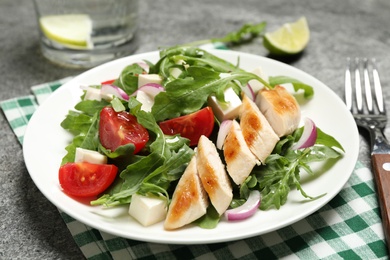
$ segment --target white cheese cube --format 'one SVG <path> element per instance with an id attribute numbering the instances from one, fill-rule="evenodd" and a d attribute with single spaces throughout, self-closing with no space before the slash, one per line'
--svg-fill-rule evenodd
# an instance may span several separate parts
<path id="1" fill-rule="evenodd" d="M 142 104 L 141 109 L 142 110 L 146 112 L 150 112 L 154 103 L 154 98 L 149 95 L 143 91 L 139 90 L 138 92 L 137 90 L 136 100 L 137 100 Z"/>
<path id="2" fill-rule="evenodd" d="M 115 95 L 114 94 L 102 93 L 101 94 L 101 98 L 109 102 L 112 101 Z"/>
<path id="3" fill-rule="evenodd" d="M 182 70 L 178 68 L 173 68 L 171 69 L 170 70 L 171 77 L 172 75 L 174 78 L 178 78 L 182 72 Z"/>
<path id="4" fill-rule="evenodd" d="M 91 87 L 88 87 L 84 90 L 86 90 L 86 94 L 85 95 L 84 100 L 94 100 L 101 101 L 101 93 L 100 89 L 95 88 Z"/>
<path id="5" fill-rule="evenodd" d="M 146 84 L 151 83 L 156 83 L 161 85 L 162 83 L 162 78 L 157 74 L 139 74 L 138 79 L 138 88 Z"/>
<path id="6" fill-rule="evenodd" d="M 100 101 L 103 99 L 109 101 L 111 101 L 114 97 L 114 95 L 112 94 L 106 94 L 101 92 L 101 89 L 90 87 L 88 86 L 83 88 L 86 90 L 86 94 L 85 95 L 84 100 L 93 100 Z"/>
<path id="7" fill-rule="evenodd" d="M 157 197 L 149 197 L 137 194 L 133 194 L 131 202 L 129 209 L 129 214 L 144 226 L 149 226 L 162 221 L 165 219 L 167 212 L 167 205 L 165 200 Z"/>
<path id="8" fill-rule="evenodd" d="M 228 103 L 219 102 L 215 96 L 210 96 L 208 99 L 208 105 L 213 108 L 212 109 L 214 113 L 214 114 L 220 122 L 221 122 L 225 120 L 230 120 L 238 117 L 242 103 L 241 100 L 238 95 L 234 92 L 233 88 L 229 88 L 225 90 L 224 95 L 225 101 Z"/>
<path id="9" fill-rule="evenodd" d="M 75 162 L 86 162 L 94 164 L 106 164 L 107 162 L 107 158 L 106 156 L 99 153 L 100 152 L 85 149 L 77 147 L 76 149 L 75 158 Z"/>

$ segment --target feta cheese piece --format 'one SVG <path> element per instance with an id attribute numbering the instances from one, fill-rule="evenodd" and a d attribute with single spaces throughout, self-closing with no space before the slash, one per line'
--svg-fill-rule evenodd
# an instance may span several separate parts
<path id="1" fill-rule="evenodd" d="M 242 103 L 241 100 L 238 95 L 234 92 L 233 88 L 229 88 L 224 91 L 224 96 L 226 103 L 219 102 L 215 96 L 210 96 L 208 99 L 208 103 L 210 107 L 212 107 L 214 114 L 220 122 L 224 121 L 225 120 L 230 120 L 238 117 Z"/>
<path id="2" fill-rule="evenodd" d="M 142 104 L 141 109 L 142 110 L 146 112 L 150 112 L 154 103 L 154 98 L 149 95 L 143 91 L 139 90 L 140 91 L 137 91 L 136 99 Z"/>
<path id="3" fill-rule="evenodd" d="M 162 83 L 162 78 L 157 74 L 139 74 L 138 79 L 138 88 L 146 84 L 151 83 L 156 83 L 161 85 Z"/>
<path id="4" fill-rule="evenodd" d="M 95 88 L 91 87 L 86 87 L 86 93 L 84 99 L 85 100 L 94 100 L 101 101 L 101 93 L 100 89 Z"/>
<path id="5" fill-rule="evenodd" d="M 105 93 L 101 93 L 101 98 L 109 102 L 113 100 L 115 95 L 113 94 Z"/>
<path id="6" fill-rule="evenodd" d="M 165 219 L 167 212 L 167 205 L 165 200 L 161 198 L 155 197 L 150 197 L 137 194 L 133 194 L 131 202 L 129 209 L 129 214 L 144 226 L 149 226 L 159 222 Z"/>
<path id="7" fill-rule="evenodd" d="M 95 88 L 93 87 L 87 86 L 82 88 L 87 91 L 86 92 L 84 99 L 85 100 L 93 100 L 100 101 L 103 99 L 109 101 L 111 101 L 114 97 L 114 95 L 112 94 L 108 94 L 102 93 L 101 89 Z"/>
<path id="8" fill-rule="evenodd" d="M 86 162 L 94 164 L 106 164 L 107 162 L 107 158 L 106 156 L 99 153 L 100 152 L 85 149 L 77 147 L 76 149 L 75 158 L 75 162 Z"/>

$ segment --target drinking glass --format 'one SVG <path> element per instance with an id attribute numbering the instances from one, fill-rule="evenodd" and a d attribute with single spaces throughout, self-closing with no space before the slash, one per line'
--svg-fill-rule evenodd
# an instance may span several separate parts
<path id="1" fill-rule="evenodd" d="M 137 28 L 138 0 L 34 0 L 35 7 L 39 29 L 41 51 L 44 56 L 53 62 L 69 67 L 82 68 L 90 68 L 105 62 L 124 56 L 131 54 L 137 48 L 136 32 Z"/>

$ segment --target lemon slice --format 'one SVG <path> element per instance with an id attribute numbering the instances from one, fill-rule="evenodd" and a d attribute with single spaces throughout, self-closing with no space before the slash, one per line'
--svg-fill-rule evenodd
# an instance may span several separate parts
<path id="1" fill-rule="evenodd" d="M 92 26 L 92 21 L 88 15 L 82 14 L 71 14 L 67 15 L 54 15 L 44 16 L 40 18 L 40 26 L 43 32 L 47 38 L 57 43 L 73 49 L 92 49 L 93 45 L 91 40 Z"/>
<path id="2" fill-rule="evenodd" d="M 296 54 L 304 50 L 308 43 L 310 38 L 310 34 L 309 27 L 307 21 L 305 17 L 302 17 L 296 21 L 292 23 L 286 23 L 280 28 L 273 32 L 266 33 L 263 38 L 263 43 L 266 48 L 273 54 L 282 55 L 291 55 Z"/>

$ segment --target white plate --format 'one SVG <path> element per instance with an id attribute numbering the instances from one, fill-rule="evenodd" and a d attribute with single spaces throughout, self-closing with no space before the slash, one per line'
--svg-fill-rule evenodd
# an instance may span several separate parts
<path id="1" fill-rule="evenodd" d="M 261 66 L 268 75 L 284 75 L 293 77 L 314 87 L 315 94 L 313 99 L 308 102 L 301 104 L 302 117 L 310 117 L 324 131 L 332 135 L 342 144 L 346 151 L 345 156 L 335 163 L 315 166 L 318 172 L 315 178 L 303 174 L 302 178 L 303 188 L 307 194 L 314 196 L 326 193 L 322 198 L 314 201 L 307 201 L 295 190 L 290 192 L 287 203 L 278 210 L 259 211 L 252 217 L 244 221 L 236 222 L 229 222 L 222 220 L 215 229 L 208 230 L 193 226 L 174 231 L 165 231 L 161 223 L 148 227 L 142 226 L 124 212 L 128 209 L 122 208 L 111 210 L 104 210 L 98 207 L 89 206 L 87 202 L 79 202 L 65 195 L 60 189 L 58 179 L 58 170 L 62 158 L 66 152 L 64 148 L 71 141 L 72 136 L 61 128 L 60 124 L 69 110 L 78 102 L 82 93 L 79 86 L 83 84 L 98 84 L 103 81 L 117 77 L 122 69 L 127 65 L 144 59 L 155 62 L 159 59 L 158 52 L 154 52 L 126 57 L 97 67 L 78 76 L 58 89 L 40 106 L 31 119 L 25 135 L 23 149 L 26 166 L 33 180 L 42 193 L 56 206 L 74 218 L 92 227 L 121 237 L 144 241 L 165 243 L 186 244 L 201 244 L 236 240 L 262 234 L 279 229 L 302 219 L 319 209 L 336 196 L 350 177 L 358 157 L 359 145 L 359 137 L 356 125 L 351 115 L 340 98 L 325 85 L 313 77 L 295 68 L 273 60 L 249 54 L 231 51 L 219 50 L 209 51 L 235 64 L 239 55 L 241 67 L 248 70 Z M 119 215 L 114 218 L 108 216 L 112 215 Z"/>

